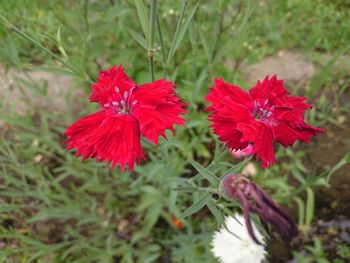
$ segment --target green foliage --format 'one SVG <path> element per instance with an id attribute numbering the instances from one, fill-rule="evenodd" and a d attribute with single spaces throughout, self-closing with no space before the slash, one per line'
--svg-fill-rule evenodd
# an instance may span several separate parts
<path id="1" fill-rule="evenodd" d="M 306 256 L 305 253 L 294 253 L 295 257 L 297 260 L 297 262 L 304 263 L 314 262 L 321 263 L 329 263 L 328 259 L 327 259 L 323 249 L 322 246 L 321 240 L 317 238 L 314 240 L 314 244 L 313 246 L 309 245 L 305 246 L 306 252 Z"/>
<path id="2" fill-rule="evenodd" d="M 223 222 L 223 217 L 237 211 L 238 205 L 218 198 L 217 189 L 220 178 L 226 174 L 241 172 L 250 159 L 235 164 L 232 158 L 208 129 L 207 115 L 204 111 L 204 97 L 215 76 L 240 84 L 244 83 L 240 65 L 255 62 L 283 48 L 297 48 L 316 60 L 319 52 L 334 52 L 334 56 L 306 87 L 306 93 L 318 102 L 319 108 L 307 116 L 314 124 L 334 123 L 333 102 L 320 94 L 333 82 L 344 80 L 339 97 L 348 89 L 350 81 L 346 72 L 336 70 L 336 61 L 348 51 L 350 37 L 348 4 L 344 1 L 297 0 L 281 1 L 158 1 L 154 62 L 156 78 L 166 77 L 177 83 L 177 92 L 189 103 L 186 127 L 176 127 L 176 136 L 168 134 L 168 141 L 161 139 L 158 148 L 143 140 L 148 161 L 135 169 L 133 173 L 120 174 L 118 169 L 111 171 L 93 160 L 80 161 L 62 147 L 64 129 L 78 117 L 90 113 L 94 106 L 87 103 L 89 82 L 94 81 L 99 69 L 105 69 L 114 64 L 123 64 L 132 78 L 139 83 L 150 81 L 148 58 L 150 29 L 150 5 L 144 0 L 100 1 L 64 1 L 25 0 L 21 1 L 0 1 L 0 59 L 5 68 L 47 71 L 55 75 L 74 77 L 74 89 L 85 91 L 85 98 L 67 97 L 65 109 L 58 115 L 42 109 L 29 96 L 30 109 L 25 116 L 16 114 L 14 102 L 8 102 L 5 94 L 0 97 L 0 132 L 2 136 L 0 143 L 0 262 L 169 262 L 215 262 L 210 252 L 211 233 Z M 328 186 L 333 173 L 350 162 L 348 153 L 336 165 L 319 174 L 305 167 L 305 152 L 295 149 L 277 150 L 278 159 L 285 160 L 268 171 L 259 170 L 253 180 L 272 193 L 277 201 L 286 205 L 297 204 L 300 227 L 307 233 L 315 214 L 313 187 Z M 17 76 L 14 83 L 34 96 L 49 100 L 49 83 Z M 295 256 L 306 262 L 327 262 L 321 243 L 317 238 L 314 245 L 305 248 L 311 257 Z M 173 216 L 184 221 L 184 229 L 177 229 L 172 220 Z M 339 248 L 339 255 L 347 260 L 349 253 L 345 248 Z M 82 107 L 77 110 L 74 106 L 82 100 Z M 338 112 L 347 112 L 350 108 L 341 108 Z"/>

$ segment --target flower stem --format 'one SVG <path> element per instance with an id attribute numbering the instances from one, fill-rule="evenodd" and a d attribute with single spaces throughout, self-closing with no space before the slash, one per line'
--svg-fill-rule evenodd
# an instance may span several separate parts
<path id="1" fill-rule="evenodd" d="M 157 12 L 157 23 L 158 33 L 160 44 L 162 57 L 163 71 L 163 77 L 166 78 L 167 72 L 166 60 L 165 47 L 164 43 L 161 29 L 160 25 L 159 16 Z"/>
<path id="2" fill-rule="evenodd" d="M 154 67 L 155 44 L 155 31 L 157 12 L 157 0 L 151 0 L 151 10 L 150 23 L 150 27 L 148 49 L 148 55 L 150 63 L 151 78 L 153 82 L 155 80 Z"/>

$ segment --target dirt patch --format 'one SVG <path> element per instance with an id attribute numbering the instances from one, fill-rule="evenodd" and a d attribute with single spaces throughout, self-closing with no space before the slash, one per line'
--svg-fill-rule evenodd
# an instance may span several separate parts
<path id="1" fill-rule="evenodd" d="M 328 133 L 321 136 L 316 146 L 307 149 L 307 165 L 313 167 L 318 173 L 333 166 L 350 151 L 350 112 L 345 115 L 346 116 L 347 122 L 341 127 L 333 125 L 328 125 L 326 128 Z M 350 218 L 350 165 L 345 165 L 333 174 L 330 181 L 331 187 L 327 188 L 321 187 L 316 190 L 316 206 L 318 209 L 316 212 L 316 216 L 321 219 L 330 220 L 336 215 L 341 215 Z"/>
<path id="2" fill-rule="evenodd" d="M 313 63 L 309 61 L 299 52 L 295 50 L 281 50 L 275 55 L 264 58 L 263 60 L 255 64 L 243 67 L 243 71 L 246 75 L 246 81 L 251 85 L 255 85 L 257 80 L 262 79 L 266 76 L 276 74 L 279 79 L 283 79 L 291 82 L 298 86 L 303 86 L 315 73 L 315 67 Z"/>
<path id="3" fill-rule="evenodd" d="M 43 110 L 48 111 L 53 114 L 63 114 L 67 108 L 66 98 L 74 96 L 75 97 L 81 97 L 85 92 L 81 89 L 74 89 L 74 81 L 72 77 L 60 76 L 48 72 L 40 71 L 28 71 L 10 70 L 6 72 L 3 66 L 0 65 L 0 74 L 1 78 L 0 87 L 1 101 L 4 110 L 9 110 L 19 115 L 23 116 L 33 109 Z"/>

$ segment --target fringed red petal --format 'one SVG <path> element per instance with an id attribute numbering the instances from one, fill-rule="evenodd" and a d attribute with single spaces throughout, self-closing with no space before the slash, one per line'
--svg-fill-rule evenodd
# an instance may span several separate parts
<path id="1" fill-rule="evenodd" d="M 133 170 L 135 161 L 138 165 L 141 159 L 145 159 L 140 142 L 140 134 L 138 121 L 133 116 L 127 115 L 124 116 L 112 115 L 103 110 L 98 112 L 84 117 L 68 127 L 65 134 L 69 139 L 65 142 L 67 145 L 67 150 L 75 148 L 77 151 L 77 156 L 82 156 L 84 159 L 89 158 L 93 158 L 99 161 L 107 161 L 114 168 L 116 164 L 120 164 L 121 171 L 124 171 L 125 165 L 128 165 L 129 171 Z"/>
<path id="2" fill-rule="evenodd" d="M 183 125 L 186 120 L 178 116 L 186 112 L 182 107 L 186 104 L 176 96 L 174 89 L 175 85 L 165 80 L 161 80 L 148 84 L 137 86 L 124 72 L 122 66 L 118 67 L 114 66 L 106 71 L 101 71 L 97 83 L 92 85 L 92 93 L 90 97 L 90 101 L 99 103 L 102 109 L 95 113 L 85 117 L 79 120 L 65 130 L 65 134 L 68 138 L 66 142 L 68 151 L 73 148 L 77 150 L 77 156 L 82 156 L 83 159 L 90 158 L 94 158 L 99 161 L 107 161 L 114 168 L 118 163 L 123 172 L 126 165 L 130 171 L 134 169 L 134 163 L 139 164 L 141 159 L 145 159 L 140 142 L 140 135 L 157 144 L 159 136 L 165 136 L 165 130 L 169 129 L 175 133 L 173 126 L 175 124 Z"/>
<path id="3" fill-rule="evenodd" d="M 90 102 L 95 102 L 99 103 L 103 107 L 107 103 L 111 103 L 114 101 L 118 101 L 120 98 L 115 89 L 119 89 L 119 94 L 123 95 L 126 90 L 128 92 L 137 85 L 125 74 L 122 66 L 121 65 L 117 67 L 115 65 L 108 70 L 104 71 L 100 71 L 100 75 L 99 75 L 97 83 L 91 84 L 92 92 L 89 98 Z"/>
<path id="4" fill-rule="evenodd" d="M 167 129 L 171 130 L 175 135 L 175 131 L 173 127 L 174 124 L 183 125 L 186 120 L 178 115 L 188 112 L 182 108 L 186 105 L 182 100 L 176 96 L 174 89 L 175 85 L 168 81 L 162 79 L 151 83 L 141 85 L 136 88 L 134 92 L 135 99 L 137 102 L 137 106 L 133 111 L 134 116 L 139 120 L 141 131 L 141 135 L 153 143 L 158 144 L 158 137 L 162 136 L 166 139 L 165 130 Z"/>
<path id="5" fill-rule="evenodd" d="M 307 98 L 290 96 L 283 84 L 283 80 L 278 80 L 275 75 L 270 78 L 266 77 L 261 83 L 259 80 L 255 87 L 251 88 L 248 92 L 242 91 L 239 87 L 225 83 L 222 79 L 214 81 L 214 88 L 210 88 L 210 92 L 205 99 L 212 104 L 205 109 L 210 112 L 209 120 L 214 123 L 210 126 L 214 128 L 214 133 L 219 136 L 219 140 L 224 142 L 229 148 L 238 150 L 246 147 L 249 143 L 253 143 L 253 154 L 256 154 L 257 158 L 262 160 L 262 168 L 269 167 L 275 163 L 275 157 L 273 143 L 275 141 L 286 147 L 290 146 L 297 140 L 308 143 L 312 137 L 325 130 L 313 127 L 305 123 L 304 118 L 305 111 L 313 107 L 305 102 Z"/>

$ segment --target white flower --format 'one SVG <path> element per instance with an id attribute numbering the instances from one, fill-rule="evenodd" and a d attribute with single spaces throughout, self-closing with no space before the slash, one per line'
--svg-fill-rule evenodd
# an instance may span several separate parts
<path id="1" fill-rule="evenodd" d="M 223 226 L 214 234 L 212 242 L 212 252 L 214 256 L 218 258 L 220 262 L 225 263 L 258 263 L 265 259 L 266 251 L 263 246 L 256 244 L 248 234 L 243 216 L 237 215 L 235 218 L 231 217 L 227 217 L 225 221 L 227 229 Z M 252 223 L 253 230 L 258 240 L 262 245 L 264 240 L 261 233 L 257 230 L 256 226 Z"/>

